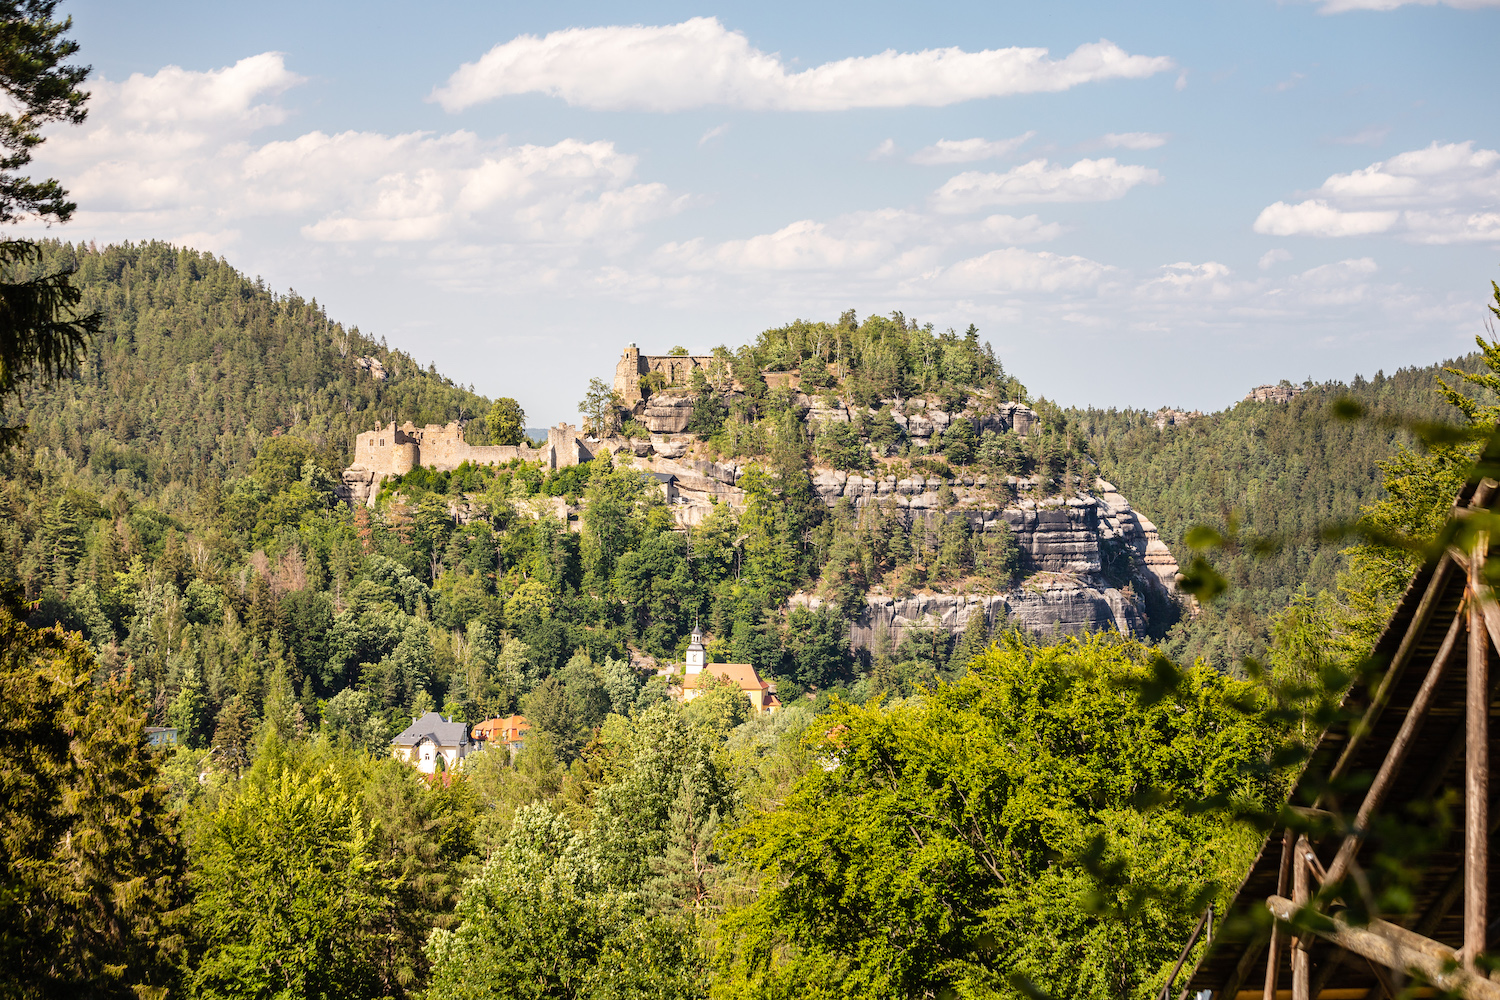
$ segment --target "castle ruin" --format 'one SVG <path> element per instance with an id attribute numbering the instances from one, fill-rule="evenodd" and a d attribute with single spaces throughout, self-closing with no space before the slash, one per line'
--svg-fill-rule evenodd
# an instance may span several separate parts
<path id="1" fill-rule="evenodd" d="M 353 464 L 343 472 L 343 495 L 352 502 L 372 504 L 382 482 L 424 466 L 440 471 L 452 471 L 466 462 L 472 465 L 505 464 L 515 459 L 541 463 L 545 469 L 556 469 L 580 464 L 594 458 L 577 428 L 565 422 L 549 428 L 547 444 L 536 448 L 529 444 L 476 446 L 465 442 L 462 424 L 456 421 L 443 425 L 430 424 L 418 429 L 410 420 L 399 427 L 393 420 L 389 425 L 361 433 L 356 437 Z"/>
<path id="2" fill-rule="evenodd" d="M 624 349 L 616 368 L 613 389 L 626 407 L 632 407 L 644 398 L 641 388 L 642 378 L 652 373 L 661 374 L 666 386 L 683 386 L 688 384 L 693 370 L 697 368 L 706 372 L 716 363 L 727 363 L 713 356 L 663 355 L 642 355 L 634 343 Z"/>

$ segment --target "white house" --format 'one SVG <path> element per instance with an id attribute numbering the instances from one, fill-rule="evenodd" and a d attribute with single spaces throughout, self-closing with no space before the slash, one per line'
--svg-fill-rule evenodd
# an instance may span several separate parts
<path id="1" fill-rule="evenodd" d="M 395 758 L 416 765 L 421 772 L 431 774 L 439 770 L 454 770 L 471 753 L 479 748 L 471 738 L 467 724 L 444 719 L 438 712 L 428 712 L 410 725 L 392 740 L 391 751 Z"/>

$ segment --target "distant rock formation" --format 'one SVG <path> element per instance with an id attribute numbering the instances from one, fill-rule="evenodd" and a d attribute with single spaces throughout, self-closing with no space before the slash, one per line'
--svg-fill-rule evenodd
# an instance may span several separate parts
<path id="1" fill-rule="evenodd" d="M 1136 635 L 1171 624 L 1152 617 L 1173 616 L 1184 606 L 1175 584 L 1180 567 L 1150 521 L 1134 510 L 1110 483 L 1097 479 L 1093 493 L 1082 493 L 1072 499 L 1026 500 L 998 509 L 959 508 L 945 513 L 936 512 L 936 492 L 908 495 L 901 484 L 889 495 L 907 511 L 908 525 L 922 519 L 934 531 L 938 517 L 965 517 L 976 534 L 1003 526 L 1013 532 L 1022 551 L 1024 579 L 1013 590 L 989 595 L 917 594 L 901 598 L 871 594 L 850 635 L 854 648 L 870 648 L 878 631 L 885 630 L 895 645 L 911 630 L 940 627 L 955 633 L 963 630 L 971 613 L 985 614 L 988 625 L 1009 621 L 1041 634 L 1076 634 L 1110 628 Z M 855 487 L 854 500 L 870 502 L 863 479 Z M 961 504 L 977 502 L 960 484 L 955 491 Z M 825 500 L 836 500 L 820 485 Z"/>
<path id="2" fill-rule="evenodd" d="M 1164 407 L 1155 412 L 1153 421 L 1159 430 L 1163 430 L 1169 426 L 1179 426 L 1184 425 L 1191 421 L 1203 417 L 1203 412 L 1195 410 L 1190 412 Z"/>
<path id="3" fill-rule="evenodd" d="M 1284 382 L 1276 385 L 1263 385 L 1252 388 L 1243 400 L 1264 403 L 1287 403 L 1306 390 L 1301 386 L 1296 386 Z"/>

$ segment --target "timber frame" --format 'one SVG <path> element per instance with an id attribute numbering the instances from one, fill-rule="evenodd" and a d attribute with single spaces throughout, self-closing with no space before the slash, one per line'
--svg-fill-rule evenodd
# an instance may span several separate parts
<path id="1" fill-rule="evenodd" d="M 1500 1000 L 1500 972 L 1488 977 L 1474 959 L 1500 946 L 1496 883 L 1490 876 L 1489 846 L 1500 825 L 1500 803 L 1491 809 L 1490 767 L 1500 661 L 1500 608 L 1483 572 L 1493 544 L 1486 530 L 1468 530 L 1466 551 L 1450 547 L 1415 575 L 1375 648 L 1373 661 L 1386 665 L 1373 690 L 1357 684 L 1343 700 L 1347 721 L 1325 731 L 1292 794 L 1292 801 L 1308 801 L 1299 788 L 1319 788 L 1353 775 L 1373 775 L 1352 818 L 1313 839 L 1292 829 L 1272 831 L 1224 917 L 1251 916 L 1257 908 L 1271 912 L 1270 928 L 1249 937 L 1224 935 L 1211 941 L 1185 983 L 1174 974 L 1159 996 L 1184 998 L 1208 990 L 1215 1000 L 1344 1000 L 1397 996 L 1410 973 L 1428 982 L 1417 995 L 1434 995 L 1432 987 L 1464 997 Z M 1363 878 L 1361 867 L 1379 848 L 1366 833 L 1373 818 L 1441 801 L 1456 803 L 1462 818 L 1443 845 L 1422 857 L 1411 912 L 1358 924 L 1336 912 L 1292 925 L 1293 914 L 1317 900 L 1317 885 Z M 1486 479 L 1471 481 L 1458 496 L 1453 516 L 1481 526 L 1477 513 L 1492 514 L 1500 499 L 1500 483 Z M 1329 817 L 1331 803 L 1320 798 L 1302 813 Z M 1482 463 L 1486 471 L 1495 469 L 1494 443 Z"/>

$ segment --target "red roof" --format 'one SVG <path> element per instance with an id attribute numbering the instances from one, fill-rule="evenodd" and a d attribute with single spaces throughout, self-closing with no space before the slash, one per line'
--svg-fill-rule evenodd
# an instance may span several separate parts
<path id="1" fill-rule="evenodd" d="M 477 724 L 473 729 L 472 734 L 474 738 L 479 740 L 512 743 L 520 742 L 523 733 L 531 728 L 524 716 L 518 714 L 505 718 L 494 718 Z"/>
<path id="2" fill-rule="evenodd" d="M 681 686 L 685 689 L 697 688 L 698 678 L 705 675 L 711 675 L 722 679 L 726 679 L 735 684 L 744 692 L 768 690 L 769 685 L 761 679 L 751 664 L 721 663 L 711 663 L 704 666 L 701 674 L 690 674 L 685 677 Z"/>

